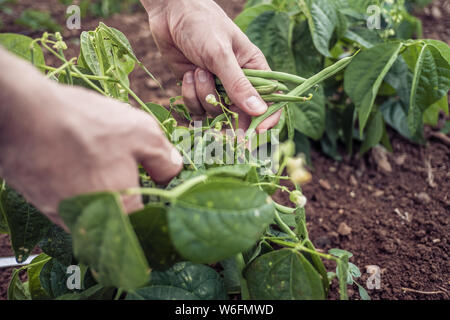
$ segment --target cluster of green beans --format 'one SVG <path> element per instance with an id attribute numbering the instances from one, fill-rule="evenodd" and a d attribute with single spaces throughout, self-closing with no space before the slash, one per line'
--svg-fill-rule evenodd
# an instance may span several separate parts
<path id="1" fill-rule="evenodd" d="M 290 91 L 285 83 L 290 83 L 297 86 L 303 84 L 307 79 L 291 74 L 281 72 L 256 70 L 244 69 L 243 71 L 247 78 L 261 96 L 264 101 L 269 102 L 303 102 L 309 100 L 313 96 L 305 97 L 287 94 L 286 93 Z M 232 103 L 227 94 L 223 85 L 220 80 L 216 77 L 216 89 L 224 103 L 230 106 Z"/>

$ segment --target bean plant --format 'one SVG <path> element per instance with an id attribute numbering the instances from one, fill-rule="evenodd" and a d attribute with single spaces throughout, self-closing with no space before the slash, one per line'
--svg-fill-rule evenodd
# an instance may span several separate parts
<path id="1" fill-rule="evenodd" d="M 159 186 L 140 168 L 141 188 L 117 191 L 107 191 L 81 195 L 61 202 L 59 212 L 70 234 L 51 222 L 4 181 L 0 185 L 0 232 L 9 233 L 17 261 L 25 261 L 37 244 L 43 252 L 28 265 L 14 270 L 8 292 L 8 299 L 226 299 L 237 296 L 244 299 L 327 299 L 331 280 L 337 275 L 341 299 L 347 299 L 347 288 L 360 274 L 358 268 L 348 262 L 352 254 L 342 250 L 335 250 L 328 253 L 316 250 L 307 232 L 305 208 L 306 199 L 302 193 L 301 184 L 311 179 L 303 157 L 296 157 L 295 145 L 288 139 L 265 158 L 256 157 L 255 152 L 265 147 L 255 129 L 265 118 L 294 102 L 306 103 L 321 95 L 320 83 L 337 75 L 358 56 L 348 56 L 306 78 L 282 72 L 245 70 L 246 75 L 267 102 L 272 102 L 267 113 L 254 119 L 244 136 L 236 134 L 240 117 L 229 109 L 230 102 L 218 79 L 216 94 L 206 98 L 223 112 L 218 117 L 205 119 L 200 126 L 181 127 L 175 118 L 190 120 L 190 115 L 178 97 L 172 99 L 168 109 L 156 104 L 143 102 L 130 87 L 129 74 L 137 67 L 143 68 L 151 79 L 156 80 L 136 56 L 127 38 L 118 30 L 101 23 L 96 30 L 81 33 L 79 57 L 65 58 L 67 46 L 60 33 L 45 33 L 37 40 L 16 34 L 0 34 L 0 44 L 33 64 L 49 78 L 62 84 L 83 86 L 126 103 L 134 103 L 156 119 L 168 138 L 180 151 L 186 163 L 181 173 L 166 186 Z M 211 162 L 195 162 L 196 153 L 204 153 L 211 143 L 205 134 L 210 134 L 232 154 Z M 145 208 L 126 216 L 120 200 L 121 195 L 141 195 Z M 276 202 L 272 196 L 277 190 L 288 194 L 292 205 L 286 206 Z M 44 50 L 61 61 L 59 68 L 45 65 Z M 71 270 L 78 270 L 81 279 L 80 286 L 70 286 Z M 337 273 L 327 273 L 323 260 L 335 262 Z M 188 135 L 188 147 L 178 139 L 177 131 Z M 289 137 L 294 137 L 294 129 L 291 123 L 286 130 Z M 19 276 L 21 271 L 28 273 L 28 280 L 24 283 Z M 291 181 L 294 186 L 291 190 L 283 184 L 284 179 Z M 360 286 L 361 298 L 369 298 L 364 289 Z"/>
<path id="2" fill-rule="evenodd" d="M 406 10 L 413 4 L 424 5 L 431 1 L 354 0 L 249 0 L 244 11 L 234 21 L 264 53 L 273 69 L 309 77 L 342 58 L 350 56 L 361 50 L 344 72 L 324 83 L 309 102 L 290 102 L 284 113 L 295 130 L 296 142 L 307 152 L 309 148 L 308 138 L 319 143 L 324 153 L 338 160 L 342 158 L 343 145 L 346 153 L 351 155 L 358 147 L 360 156 L 378 144 L 384 145 L 388 150 L 392 150 L 386 127 L 390 127 L 406 138 L 416 143 L 425 143 L 423 124 L 437 125 L 440 112 L 449 113 L 447 96 L 450 86 L 450 47 L 442 41 L 422 39 L 422 23 Z"/>

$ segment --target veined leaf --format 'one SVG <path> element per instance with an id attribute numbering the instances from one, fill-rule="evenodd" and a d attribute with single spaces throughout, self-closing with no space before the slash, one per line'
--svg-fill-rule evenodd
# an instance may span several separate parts
<path id="1" fill-rule="evenodd" d="M 271 4 L 265 4 L 263 3 L 246 9 L 235 18 L 234 22 L 240 27 L 243 32 L 247 32 L 246 31 L 248 27 L 254 19 L 256 19 L 258 16 L 267 11 L 274 11 L 277 9 Z"/>
<path id="2" fill-rule="evenodd" d="M 14 269 L 12 275 L 8 288 L 7 293 L 7 299 L 10 300 L 31 300 L 31 296 L 29 290 L 29 286 L 28 282 L 26 282 L 22 283 L 19 276 L 19 270 L 21 269 Z"/>
<path id="3" fill-rule="evenodd" d="M 362 133 L 367 123 L 376 97 L 381 84 L 384 78 L 396 60 L 403 45 L 402 43 L 387 43 L 376 46 L 364 51 L 357 55 L 346 69 L 344 79 L 344 87 L 346 92 L 353 101 L 358 111 L 360 132 Z"/>
<path id="4" fill-rule="evenodd" d="M 445 95 L 447 95 L 450 88 L 450 64 L 443 58 L 438 49 L 430 45 L 424 45 L 421 50 L 415 68 L 410 100 L 410 106 L 408 114 L 408 125 L 410 130 L 413 134 L 422 130 L 423 120 L 423 112 L 429 107 L 441 99 Z"/>
<path id="5" fill-rule="evenodd" d="M 252 42 L 261 49 L 266 57 L 269 64 L 272 68 L 280 71 L 291 72 L 295 71 L 295 63 L 291 45 L 292 23 L 288 14 L 284 12 L 266 11 L 257 17 L 249 26 L 246 33 Z"/>
<path id="6" fill-rule="evenodd" d="M 268 225 L 273 221 L 274 207 L 271 201 L 265 193 L 258 188 L 245 183 L 239 180 L 218 178 L 197 186 L 185 193 L 170 206 L 168 219 L 171 238 L 178 252 L 185 258 L 197 263 L 210 263 L 219 261 L 250 248 L 258 239 Z"/>
<path id="7" fill-rule="evenodd" d="M 148 281 L 150 271 L 142 249 L 129 221 L 123 210 L 119 197 L 116 193 L 95 193 L 80 196 L 62 201 L 59 208 L 60 215 L 71 231 L 75 257 L 81 262 L 90 266 L 97 281 L 105 287 L 109 286 L 126 289 L 134 289 L 143 285 Z"/>
<path id="8" fill-rule="evenodd" d="M 322 87 L 320 89 L 315 91 L 310 91 L 313 96 L 312 100 L 301 103 L 293 103 L 289 104 L 288 109 L 293 109 L 291 110 L 293 117 L 293 124 L 296 130 L 315 140 L 321 139 L 325 129 L 325 119 L 326 115 L 325 108 L 325 100 Z"/>
<path id="9" fill-rule="evenodd" d="M 282 249 L 265 254 L 253 261 L 247 269 L 245 274 L 249 289 L 251 298 L 258 300 L 320 300 L 324 299 L 324 291 L 321 278 L 319 274 L 304 256 L 294 250 L 288 249 Z"/>
<path id="10" fill-rule="evenodd" d="M 332 57 L 329 51 L 330 43 L 334 31 L 338 23 L 338 19 L 334 5 L 331 1 L 323 0 L 300 0 L 299 4 L 302 11 L 306 16 L 315 47 L 323 56 Z"/>
<path id="11" fill-rule="evenodd" d="M 29 288 L 30 295 L 33 300 L 42 300 L 49 299 L 50 297 L 43 287 L 41 283 L 39 275 L 40 275 L 42 269 L 46 263 L 51 258 L 45 254 L 41 254 L 32 260 L 31 264 L 29 265 L 27 269 Z"/>
<path id="12" fill-rule="evenodd" d="M 227 295 L 223 280 L 217 272 L 210 267 L 204 265 L 194 264 L 190 262 L 182 262 L 175 265 L 167 271 L 163 272 L 154 271 L 152 274 L 152 279 L 149 286 L 130 292 L 127 296 L 127 300 L 176 300 L 180 297 L 187 300 L 227 300 Z M 172 297 L 170 294 L 174 294 Z"/>
<path id="13" fill-rule="evenodd" d="M 381 112 L 377 110 L 371 117 L 368 123 L 367 128 L 362 146 L 361 145 L 360 155 L 364 154 L 373 147 L 377 145 L 382 139 L 385 126 Z"/>
<path id="14" fill-rule="evenodd" d="M 20 195 L 8 186 L 6 188 L 1 194 L 1 203 L 9 229 L 11 237 L 11 244 L 18 262 L 25 261 L 28 257 L 39 241 L 45 237 L 52 224 L 48 218 L 38 211 L 35 207 L 30 204 Z"/>
<path id="15" fill-rule="evenodd" d="M 439 119 L 439 115 L 441 111 L 446 115 L 450 114 L 449 113 L 448 96 L 444 95 L 440 100 L 432 105 L 428 108 L 427 108 L 423 114 L 423 120 L 424 124 L 427 124 L 433 126 L 437 126 L 438 124 Z"/>
<path id="16" fill-rule="evenodd" d="M 158 270 L 163 269 L 163 270 L 171 266 L 182 259 L 176 251 L 170 239 L 167 221 L 167 210 L 166 206 L 149 204 L 143 209 L 130 215 L 130 221 L 138 238 L 144 252 L 151 268 Z"/>
<path id="17" fill-rule="evenodd" d="M 31 50 L 31 46 L 33 39 L 29 37 L 23 35 L 10 33 L 5 33 L 0 35 L 0 44 L 6 49 L 18 56 L 30 62 L 34 63 L 34 65 L 45 65 L 45 61 L 43 52 L 40 46 L 35 42 Z"/>
<path id="18" fill-rule="evenodd" d="M 68 265 L 62 265 L 59 261 L 55 259 L 51 259 L 43 265 L 39 274 L 39 281 L 46 293 L 52 298 L 56 298 L 65 294 L 70 293 L 70 291 L 67 286 L 67 280 L 69 276 L 66 272 Z"/>

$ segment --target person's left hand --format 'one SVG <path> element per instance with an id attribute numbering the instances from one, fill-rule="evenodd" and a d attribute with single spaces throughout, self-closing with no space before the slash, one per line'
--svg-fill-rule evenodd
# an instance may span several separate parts
<path id="1" fill-rule="evenodd" d="M 213 116 L 220 114 L 221 109 L 210 104 L 205 101 L 206 95 L 215 94 L 214 74 L 221 80 L 230 98 L 237 106 L 231 109 L 240 113 L 240 126 L 246 128 L 250 122 L 250 117 L 264 114 L 267 110 L 267 105 L 244 75 L 242 68 L 265 70 L 271 70 L 263 54 L 233 22 L 213 0 L 142 0 L 148 12 L 151 31 L 162 55 L 178 79 L 183 79 L 182 94 L 186 105 L 194 115 L 202 115 L 206 113 Z M 279 121 L 281 114 L 281 110 L 259 125 L 258 130 L 263 131 L 275 126 Z"/>

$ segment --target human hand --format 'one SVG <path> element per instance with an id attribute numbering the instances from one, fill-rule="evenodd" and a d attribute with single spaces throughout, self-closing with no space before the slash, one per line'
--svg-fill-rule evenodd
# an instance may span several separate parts
<path id="1" fill-rule="evenodd" d="M 30 65 L 26 71 L 15 68 L 16 73 L 27 72 L 27 89 L 21 90 L 21 83 L 8 92 L 8 103 L 8 108 L 0 126 L 0 149 L 2 156 L 0 160 L 0 176 L 4 179 L 30 202 L 54 221 L 61 225 L 57 211 L 59 203 L 62 199 L 89 192 L 108 190 L 118 191 L 139 186 L 138 171 L 139 162 L 156 182 L 166 182 L 178 173 L 182 167 L 182 159 L 175 147 L 171 145 L 154 119 L 140 110 L 81 88 L 67 87 L 42 78 Z M 142 204 L 139 196 L 123 197 L 124 207 L 128 213 L 140 208 Z M 14 81 L 14 76 L 7 81 Z"/>
<path id="2" fill-rule="evenodd" d="M 206 102 L 205 98 L 210 94 L 215 94 L 215 86 L 213 74 L 221 80 L 231 100 L 236 104 L 237 108 L 231 108 L 239 113 L 243 123 L 249 123 L 249 116 L 259 116 L 267 111 L 267 106 L 244 75 L 242 68 L 266 70 L 270 69 L 263 54 L 233 22 L 217 4 L 211 0 L 141 0 L 149 15 L 149 22 L 152 33 L 162 55 L 178 79 L 183 79 L 182 92 L 185 103 L 194 115 L 203 115 L 205 112 L 213 116 L 221 113 L 220 109 Z M 267 130 L 277 124 L 281 115 L 281 109 L 258 126 L 259 131 Z"/>

